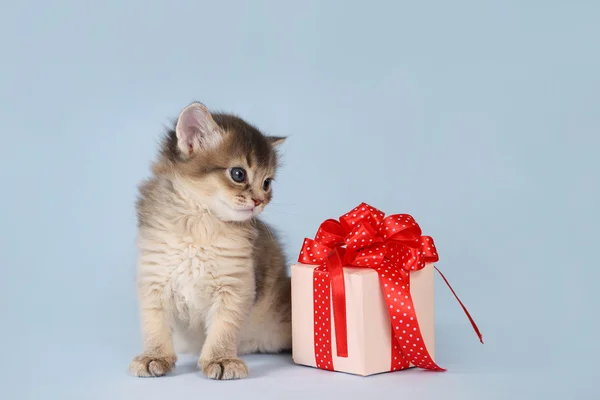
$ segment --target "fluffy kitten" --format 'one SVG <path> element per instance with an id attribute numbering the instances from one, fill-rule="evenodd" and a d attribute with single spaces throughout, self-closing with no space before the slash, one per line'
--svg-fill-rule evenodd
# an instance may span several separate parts
<path id="1" fill-rule="evenodd" d="M 129 367 L 130 373 L 136 376 L 163 376 L 173 369 L 177 358 L 176 352 L 193 352 L 200 355 L 198 366 L 207 377 L 214 379 L 238 379 L 248 376 L 248 368 L 238 355 L 256 352 L 277 352 L 291 349 L 290 283 L 282 250 L 268 227 L 256 218 L 270 201 L 273 193 L 271 186 L 278 162 L 276 148 L 285 138 L 264 136 L 259 130 L 237 117 L 225 114 L 211 114 L 203 104 L 193 103 L 182 111 L 173 130 L 168 132 L 158 158 L 154 164 L 152 178 L 142 183 L 137 204 L 139 257 L 137 282 L 143 343 L 143 353 L 133 359 Z"/>

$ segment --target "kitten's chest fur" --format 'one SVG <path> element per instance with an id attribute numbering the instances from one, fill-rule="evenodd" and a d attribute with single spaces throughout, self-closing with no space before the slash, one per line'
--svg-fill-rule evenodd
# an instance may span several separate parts
<path id="1" fill-rule="evenodd" d="M 141 273 L 150 284 L 156 288 L 166 309 L 172 312 L 176 320 L 195 325 L 202 321 L 220 290 L 252 290 L 253 273 L 252 256 L 253 230 L 247 226 L 226 225 L 205 213 L 183 213 L 163 219 L 161 229 L 146 230 L 141 241 L 140 247 L 146 266 Z M 148 268 L 150 258 L 154 267 Z"/>

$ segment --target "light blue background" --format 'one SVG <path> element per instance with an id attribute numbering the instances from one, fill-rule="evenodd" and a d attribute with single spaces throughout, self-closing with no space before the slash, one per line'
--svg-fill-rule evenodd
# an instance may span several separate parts
<path id="1" fill-rule="evenodd" d="M 115 1 L 94 2 L 58 1 L 3 1 L 0 9 L 1 259 L 0 399 L 240 398 L 347 398 L 351 396 L 463 399 L 599 398 L 597 363 L 599 354 L 598 325 L 599 162 L 600 102 L 600 3 L 593 1 L 457 1 L 384 2 L 316 1 L 190 2 Z M 236 112 L 273 135 L 288 135 L 274 203 L 264 215 L 282 234 L 290 260 L 294 259 L 305 236 L 312 236 L 321 220 L 338 216 L 363 201 L 390 213 L 411 213 L 436 242 L 441 256 L 440 266 L 481 327 L 486 344 L 479 344 L 464 314 L 441 280 L 436 277 L 437 359 L 448 373 L 412 371 L 362 378 L 294 366 L 286 356 L 248 356 L 253 379 L 234 382 L 209 382 L 194 372 L 195 359 L 183 358 L 173 377 L 141 381 L 126 375 L 127 364 L 140 348 L 134 289 L 136 184 L 146 176 L 164 126 L 191 100 L 201 100 L 214 109 Z"/>

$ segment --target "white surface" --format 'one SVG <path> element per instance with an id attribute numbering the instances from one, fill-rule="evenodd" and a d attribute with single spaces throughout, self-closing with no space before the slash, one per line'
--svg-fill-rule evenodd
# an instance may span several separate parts
<path id="1" fill-rule="evenodd" d="M 596 361 L 590 356 L 598 345 L 591 334 L 583 333 L 570 347 L 560 346 L 553 336 L 541 335 L 536 338 L 523 334 L 523 342 L 511 342 L 511 333 L 501 325 L 486 326 L 484 330 L 485 345 L 480 345 L 466 320 L 453 325 L 436 325 L 438 362 L 449 371 L 440 373 L 414 369 L 365 377 L 319 370 L 293 364 L 289 355 L 256 355 L 245 357 L 251 370 L 249 379 L 237 381 L 211 381 L 204 378 L 195 370 L 196 358 L 187 356 L 181 358 L 173 375 L 159 378 L 136 378 L 128 376 L 126 372 L 130 351 L 138 345 L 123 340 L 123 336 L 98 335 L 107 338 L 105 342 L 90 343 L 88 347 L 70 346 L 59 338 L 54 338 L 11 365 L 3 364 L 0 369 L 0 398 L 4 400 L 47 399 L 75 400 L 164 399 L 180 399 L 203 398 L 279 400 L 284 399 L 333 399 L 337 400 L 363 398 L 375 400 L 394 399 L 442 399 L 471 400 L 571 398 L 579 400 L 598 399 L 600 392 L 596 385 L 597 372 L 594 366 Z"/>

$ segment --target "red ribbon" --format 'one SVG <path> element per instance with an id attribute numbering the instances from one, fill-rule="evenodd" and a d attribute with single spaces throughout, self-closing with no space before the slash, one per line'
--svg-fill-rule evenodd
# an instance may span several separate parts
<path id="1" fill-rule="evenodd" d="M 392 325 L 393 337 L 391 370 L 406 369 L 410 363 L 421 368 L 438 371 L 446 371 L 432 360 L 422 338 L 410 292 L 410 272 L 422 269 L 428 263 L 437 262 L 439 258 L 432 237 L 421 235 L 421 229 L 412 216 L 405 214 L 396 214 L 385 217 L 384 213 L 367 204 L 363 203 L 337 220 L 329 219 L 321 224 L 314 239 L 305 239 L 298 261 L 307 264 L 317 264 L 313 274 L 314 307 L 315 357 L 319 368 L 333 370 L 331 347 L 329 296 L 331 292 L 336 336 L 337 357 L 348 357 L 346 313 L 346 302 L 343 267 L 347 266 L 371 268 L 377 271 Z M 482 335 L 465 307 L 440 271 L 436 268 L 462 307 L 482 343 Z"/>

